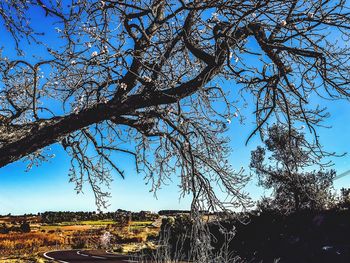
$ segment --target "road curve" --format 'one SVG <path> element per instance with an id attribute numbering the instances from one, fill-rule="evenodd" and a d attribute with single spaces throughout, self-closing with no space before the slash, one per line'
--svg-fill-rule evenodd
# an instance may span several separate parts
<path id="1" fill-rule="evenodd" d="M 126 256 L 118 255 L 113 255 L 105 253 L 100 251 L 97 253 L 92 253 L 88 251 L 74 250 L 63 250 L 59 251 L 52 251 L 44 253 L 43 256 L 47 259 L 54 260 L 63 263 L 115 263 L 138 262 L 132 260 Z"/>

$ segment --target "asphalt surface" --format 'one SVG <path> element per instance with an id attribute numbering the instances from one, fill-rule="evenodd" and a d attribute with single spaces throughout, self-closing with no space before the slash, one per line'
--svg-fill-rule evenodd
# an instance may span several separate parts
<path id="1" fill-rule="evenodd" d="M 96 262 L 100 263 L 104 262 L 105 263 L 119 263 L 134 262 L 138 262 L 133 260 L 132 260 L 126 256 L 118 255 L 114 255 L 108 254 L 103 251 L 92 251 L 72 250 L 64 250 L 60 251 L 53 251 L 44 253 L 44 256 L 46 259 L 55 260 L 61 263 L 92 263 Z"/>

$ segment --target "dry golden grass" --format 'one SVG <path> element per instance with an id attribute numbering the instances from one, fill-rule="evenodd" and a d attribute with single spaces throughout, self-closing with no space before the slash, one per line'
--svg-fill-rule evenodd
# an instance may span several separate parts
<path id="1" fill-rule="evenodd" d="M 88 230 L 94 227 L 91 225 L 70 225 L 64 226 L 48 225 L 44 225 L 46 226 L 41 226 L 40 225 L 39 230 L 51 231 L 49 230 L 58 231 L 79 231 Z"/>
<path id="2" fill-rule="evenodd" d="M 42 257 L 38 256 L 31 256 L 29 257 L 13 258 L 3 259 L 2 261 L 0 258 L 0 263 L 45 263 L 49 261 L 43 259 Z"/>
<path id="3" fill-rule="evenodd" d="M 159 231 L 159 227 L 154 227 L 153 221 L 133 221 L 127 226 L 118 226 L 115 224 L 102 224 L 98 221 L 95 226 L 91 221 L 87 224 L 72 224 L 56 225 L 45 225 L 38 223 L 31 224 L 32 233 L 19 233 L 11 232 L 8 234 L 0 234 L 0 260 L 7 257 L 5 263 L 18 262 L 37 262 L 35 261 L 9 261 L 13 257 L 18 257 L 22 258 L 27 256 L 34 255 L 40 251 L 46 251 L 55 247 L 64 247 L 69 248 L 80 245 L 86 248 L 91 248 L 98 247 L 100 242 L 100 238 L 106 230 L 114 236 L 111 238 L 114 247 L 118 247 L 127 252 L 136 251 L 143 248 L 148 242 L 150 236 L 155 237 Z"/>
<path id="4" fill-rule="evenodd" d="M 64 241 L 58 236 L 53 234 L 49 234 L 39 233 L 31 232 L 33 233 L 20 233 L 0 234 L 0 256 L 6 256 L 16 254 L 29 254 L 33 252 L 38 250 L 38 248 L 43 247 L 48 247 L 56 245 L 61 245 Z"/>

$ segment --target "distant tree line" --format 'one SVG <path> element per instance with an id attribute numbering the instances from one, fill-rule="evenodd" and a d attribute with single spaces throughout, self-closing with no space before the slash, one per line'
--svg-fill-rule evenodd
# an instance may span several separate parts
<path id="1" fill-rule="evenodd" d="M 190 211 L 188 210 L 161 210 L 157 213 L 162 216 L 169 215 L 184 214 L 190 214 Z"/>
<path id="2" fill-rule="evenodd" d="M 92 221 L 99 220 L 112 220 L 118 222 L 127 218 L 134 221 L 140 221 L 153 220 L 159 216 L 157 214 L 146 211 L 134 212 L 119 209 L 114 212 L 98 213 L 94 211 L 92 212 L 82 212 L 84 211 L 77 212 L 65 211 L 51 212 L 53 211 L 45 212 L 40 214 L 42 223 L 52 224 L 53 223 L 72 222 L 92 220 Z"/>
<path id="3" fill-rule="evenodd" d="M 44 223 L 54 223 L 69 222 L 73 221 L 94 220 L 98 220 L 113 219 L 114 213 L 109 213 L 111 212 L 105 213 L 87 212 L 80 211 L 78 212 L 64 211 L 60 211 L 54 212 L 51 211 L 47 212 L 41 213 L 41 222 Z"/>

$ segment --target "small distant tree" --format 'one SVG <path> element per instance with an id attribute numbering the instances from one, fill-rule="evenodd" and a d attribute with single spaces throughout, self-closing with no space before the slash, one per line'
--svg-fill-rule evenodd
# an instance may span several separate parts
<path id="1" fill-rule="evenodd" d="M 21 232 L 25 233 L 29 233 L 31 230 L 29 223 L 25 221 L 25 222 L 22 223 L 20 227 Z"/>
<path id="2" fill-rule="evenodd" d="M 331 201 L 333 197 L 332 192 L 333 180 L 336 174 L 334 170 L 324 170 L 322 165 L 319 171 L 314 170 L 309 172 L 305 170 L 316 163 L 315 158 L 314 147 L 305 139 L 304 134 L 294 129 L 289 129 L 280 125 L 274 125 L 267 130 L 267 139 L 264 141 L 265 147 L 258 146 L 256 150 L 252 151 L 250 167 L 258 174 L 259 184 L 264 187 L 269 189 L 273 188 L 273 198 L 263 198 L 263 201 L 259 203 L 261 207 L 271 207 L 279 210 L 298 211 L 301 209 L 324 209 Z M 268 151 L 271 155 L 266 155 Z"/>
<path id="3" fill-rule="evenodd" d="M 1 227 L 0 225 L 0 234 L 8 234 L 9 233 L 9 229 L 5 223 L 3 223 Z"/>
<path id="4" fill-rule="evenodd" d="M 338 204 L 338 208 L 343 209 L 349 209 L 350 207 L 350 188 L 341 188 L 340 193 Z"/>

